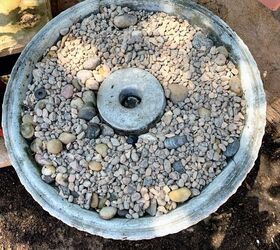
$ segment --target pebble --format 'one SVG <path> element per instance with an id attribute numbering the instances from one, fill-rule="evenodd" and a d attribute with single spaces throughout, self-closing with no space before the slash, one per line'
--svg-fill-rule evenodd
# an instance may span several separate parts
<path id="1" fill-rule="evenodd" d="M 175 161 L 172 165 L 172 166 L 174 170 L 175 171 L 181 174 L 184 173 L 185 173 L 185 169 L 181 161 Z"/>
<path id="2" fill-rule="evenodd" d="M 210 118 L 211 114 L 211 111 L 210 110 L 203 107 L 202 107 L 198 109 L 198 113 L 200 117 L 205 119 Z"/>
<path id="3" fill-rule="evenodd" d="M 85 70 L 94 70 L 101 62 L 99 57 L 96 56 L 94 57 L 89 58 L 84 62 L 83 67 Z"/>
<path id="4" fill-rule="evenodd" d="M 242 94 L 241 82 L 239 78 L 235 76 L 231 78 L 229 84 L 231 92 L 232 91 L 238 95 L 239 96 L 243 95 Z"/>
<path id="5" fill-rule="evenodd" d="M 96 78 L 91 77 L 93 78 L 89 78 L 86 82 L 85 84 L 86 88 L 97 91 L 99 88 L 99 83 L 94 79 Z"/>
<path id="6" fill-rule="evenodd" d="M 185 187 L 184 187 L 182 188 L 181 188 L 174 190 L 169 193 L 169 197 L 172 201 L 177 202 L 186 202 L 184 201 L 188 200 L 191 195 L 191 190 Z"/>
<path id="7" fill-rule="evenodd" d="M 158 140 L 157 139 L 155 135 L 151 133 L 145 133 L 147 134 L 143 134 L 139 136 L 139 139 L 142 139 L 144 141 L 154 142 Z"/>
<path id="8" fill-rule="evenodd" d="M 89 121 L 95 116 L 97 115 L 97 111 L 95 107 L 91 104 L 93 103 L 85 103 L 83 107 L 79 110 L 78 117 L 81 119 L 85 119 L 83 120 Z"/>
<path id="9" fill-rule="evenodd" d="M 127 28 L 136 24 L 137 22 L 137 17 L 133 15 L 128 14 L 124 14 L 122 15 L 116 16 L 113 21 L 116 27 L 121 28 L 119 29 Z"/>
<path id="10" fill-rule="evenodd" d="M 129 144 L 133 144 L 137 143 L 138 139 L 138 136 L 135 136 L 131 135 L 127 137 L 126 142 Z"/>
<path id="11" fill-rule="evenodd" d="M 188 90 L 185 86 L 174 84 L 173 84 L 168 87 L 170 91 L 170 98 L 173 103 L 176 104 L 183 101 L 187 98 L 188 94 Z"/>
<path id="12" fill-rule="evenodd" d="M 120 210 L 119 208 L 117 212 L 118 216 L 122 217 L 126 217 L 126 215 L 130 212 L 128 210 L 124 209 Z"/>
<path id="13" fill-rule="evenodd" d="M 65 98 L 68 99 L 72 97 L 74 92 L 74 88 L 73 85 L 69 84 L 68 84 L 64 86 L 61 91 L 61 95 Z"/>
<path id="14" fill-rule="evenodd" d="M 92 72 L 88 70 L 81 70 L 77 73 L 77 78 L 82 82 L 80 83 L 85 84 L 88 79 L 92 77 Z"/>
<path id="15" fill-rule="evenodd" d="M 186 136 L 173 136 L 173 137 L 165 139 L 164 144 L 167 149 L 175 149 L 183 145 L 187 142 L 187 140 Z"/>
<path id="16" fill-rule="evenodd" d="M 33 118 L 33 116 L 29 114 L 25 114 L 22 118 L 22 123 L 25 124 L 23 123 L 28 123 L 33 124 L 34 123 Z"/>
<path id="17" fill-rule="evenodd" d="M 84 92 L 83 93 L 82 100 L 86 103 L 93 103 L 96 107 L 96 97 L 93 91 L 89 90 Z"/>
<path id="18" fill-rule="evenodd" d="M 88 163 L 88 165 L 91 170 L 96 171 L 101 171 L 102 167 L 102 164 L 100 162 L 92 161 Z"/>
<path id="19" fill-rule="evenodd" d="M 152 199 L 150 202 L 150 205 L 146 210 L 147 213 L 152 216 L 155 216 L 157 211 L 157 203 L 156 199 Z"/>
<path id="20" fill-rule="evenodd" d="M 76 99 L 72 99 L 70 105 L 72 108 L 77 108 L 78 110 L 82 108 L 84 105 L 84 103 L 82 99 L 80 98 L 74 98 Z"/>
<path id="21" fill-rule="evenodd" d="M 113 218 L 116 214 L 117 212 L 117 208 L 113 207 L 104 207 L 100 210 L 99 214 L 102 219 L 109 220 Z"/>
<path id="22" fill-rule="evenodd" d="M 231 143 L 226 147 L 226 151 L 224 153 L 225 156 L 229 158 L 234 156 L 237 152 L 239 149 L 240 145 L 240 141 L 235 139 L 233 143 Z"/>
<path id="23" fill-rule="evenodd" d="M 95 149 L 97 152 L 98 153 L 103 157 L 106 157 L 107 156 L 108 146 L 105 144 L 97 144 L 95 148 Z"/>
<path id="24" fill-rule="evenodd" d="M 199 31 L 199 32 L 196 33 L 193 38 L 192 43 L 194 48 L 199 50 L 203 47 L 207 47 L 205 48 L 210 49 L 213 45 L 213 41 L 211 39 L 207 38 L 207 36 L 203 34 L 203 33 Z"/>
<path id="25" fill-rule="evenodd" d="M 60 35 L 64 36 L 69 32 L 69 28 L 62 28 L 60 31 Z"/>
<path id="26" fill-rule="evenodd" d="M 162 118 L 162 120 L 165 124 L 165 125 L 169 126 L 173 118 L 173 115 L 171 111 L 167 111 L 169 112 L 166 112 Z"/>
<path id="27" fill-rule="evenodd" d="M 215 59 L 215 63 L 220 66 L 221 66 L 225 65 L 226 61 L 226 59 L 225 55 L 221 54 L 218 54 L 217 58 Z"/>
<path id="28" fill-rule="evenodd" d="M 93 75 L 95 79 L 98 83 L 102 83 L 110 73 L 110 68 L 106 65 L 100 65 L 100 67 L 99 65 L 95 71 L 93 71 Z"/>
<path id="29" fill-rule="evenodd" d="M 46 176 L 51 176 L 55 174 L 56 172 L 56 168 L 52 165 L 44 165 L 42 168 L 41 173 Z"/>
<path id="30" fill-rule="evenodd" d="M 137 153 L 133 151 L 131 154 L 131 157 L 132 161 L 137 162 L 139 159 L 139 157 Z"/>
<path id="31" fill-rule="evenodd" d="M 115 134 L 113 129 L 107 125 L 104 124 L 102 130 L 102 135 L 105 136 L 113 136 Z"/>
<path id="32" fill-rule="evenodd" d="M 95 123 L 90 123 L 89 122 L 88 127 L 85 134 L 86 138 L 93 139 L 94 139 L 98 138 L 101 133 L 101 129 L 99 125 Z"/>
<path id="33" fill-rule="evenodd" d="M 37 138 L 34 140 L 33 141 L 30 146 L 30 149 L 35 153 L 40 153 L 42 150 L 43 143 L 41 139 Z"/>
<path id="34" fill-rule="evenodd" d="M 53 139 L 47 142 L 47 151 L 52 154 L 58 154 L 62 151 L 63 147 L 63 146 L 60 140 L 56 139 Z"/>
<path id="35" fill-rule="evenodd" d="M 68 144 L 74 142 L 76 140 L 76 136 L 73 134 L 66 132 L 62 132 L 64 133 L 61 133 L 58 139 L 64 144 Z"/>
<path id="36" fill-rule="evenodd" d="M 35 130 L 34 132 L 34 128 L 32 124 L 30 123 L 25 123 L 21 124 L 21 133 L 23 137 L 27 139 L 31 139 L 33 137 Z"/>

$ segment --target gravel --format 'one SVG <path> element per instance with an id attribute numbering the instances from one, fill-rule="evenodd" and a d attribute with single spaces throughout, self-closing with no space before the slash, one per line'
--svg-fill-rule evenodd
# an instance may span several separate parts
<path id="1" fill-rule="evenodd" d="M 134 219 L 147 215 L 154 216 L 165 214 L 177 207 L 177 203 L 182 203 L 195 196 L 219 174 L 227 164 L 227 160 L 235 155 L 239 148 L 239 140 L 244 126 L 245 104 L 238 69 L 231 60 L 231 55 L 224 46 L 216 47 L 214 43 L 199 27 L 191 26 L 187 21 L 162 13 L 150 13 L 143 11 L 132 11 L 128 8 L 114 7 L 110 8 L 102 7 L 99 14 L 92 15 L 66 29 L 60 31 L 62 38 L 48 50 L 32 72 L 33 79 L 28 88 L 22 114 L 21 135 L 27 139 L 36 161 L 41 168 L 42 180 L 54 186 L 62 197 L 86 209 L 97 211 L 102 219 L 110 219 L 116 216 Z M 96 95 L 102 82 L 113 72 L 119 69 L 133 67 L 144 69 L 154 75 L 162 84 L 167 100 L 165 112 L 152 129 L 141 135 L 126 135 L 120 134 L 100 119 L 96 105 Z"/>

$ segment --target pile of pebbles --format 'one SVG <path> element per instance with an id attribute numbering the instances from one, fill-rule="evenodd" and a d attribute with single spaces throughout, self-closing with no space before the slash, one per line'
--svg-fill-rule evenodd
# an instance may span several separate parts
<path id="1" fill-rule="evenodd" d="M 192 26 L 185 20 L 159 12 L 133 11 L 126 7 L 113 6 L 101 7 L 98 14 L 93 14 L 82 21 L 60 31 L 61 39 L 45 52 L 41 60 L 33 71 L 33 79 L 29 86 L 23 103 L 21 133 L 27 140 L 36 161 L 41 167 L 42 180 L 56 187 L 61 197 L 86 209 L 96 210 L 102 219 L 110 219 L 116 216 L 131 218 L 138 218 L 147 214 L 153 216 L 165 214 L 174 209 L 181 203 L 196 195 L 220 173 L 239 148 L 239 139 L 244 125 L 245 105 L 239 77 L 239 72 L 232 60 L 228 51 L 224 46 L 218 46 L 198 27 Z M 118 69 L 133 67 L 143 69 L 154 75 L 163 86 L 167 100 L 165 112 L 160 121 L 145 134 L 137 135 L 121 135 L 116 133 L 114 129 L 102 122 L 96 106 L 96 93 L 106 77 Z"/>

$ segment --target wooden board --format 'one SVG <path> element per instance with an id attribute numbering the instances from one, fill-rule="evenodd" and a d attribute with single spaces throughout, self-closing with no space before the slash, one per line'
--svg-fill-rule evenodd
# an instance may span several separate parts
<path id="1" fill-rule="evenodd" d="M 49 0 L 7 0 L 0 0 L 0 57 L 6 56 L 11 54 L 15 54 L 21 52 L 22 50 L 31 39 L 51 18 L 51 10 Z"/>
<path id="2" fill-rule="evenodd" d="M 10 162 L 6 149 L 4 143 L 4 139 L 2 138 L 0 138 L 0 168 L 9 166 L 11 165 Z"/>

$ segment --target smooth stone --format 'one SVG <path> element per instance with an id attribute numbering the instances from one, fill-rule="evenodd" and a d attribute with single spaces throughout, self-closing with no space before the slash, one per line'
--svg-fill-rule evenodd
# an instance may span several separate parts
<path id="1" fill-rule="evenodd" d="M 102 209 L 105 205 L 105 203 L 107 200 L 107 198 L 105 197 L 101 197 L 100 199 L 99 197 L 98 209 Z"/>
<path id="2" fill-rule="evenodd" d="M 118 216 L 122 217 L 126 217 L 126 216 L 129 212 L 129 211 L 125 209 L 121 210 L 119 208 L 117 212 Z"/>
<path id="3" fill-rule="evenodd" d="M 113 21 L 114 25 L 119 28 L 121 29 L 126 28 L 127 28 L 136 24 L 137 22 L 137 17 L 133 15 L 129 14 L 124 14 L 122 15 L 116 16 Z"/>
<path id="4" fill-rule="evenodd" d="M 104 124 L 102 128 L 102 135 L 105 136 L 113 136 L 115 134 L 113 129 L 111 127 Z"/>
<path id="5" fill-rule="evenodd" d="M 50 153 L 54 154 L 58 154 L 62 151 L 63 147 L 62 142 L 59 140 L 57 139 L 53 139 L 47 142 L 47 151 Z"/>
<path id="6" fill-rule="evenodd" d="M 74 88 L 73 85 L 69 84 L 68 84 L 64 86 L 61 91 L 61 95 L 65 98 L 68 99 L 72 97 L 74 92 Z"/>
<path id="7" fill-rule="evenodd" d="M 165 124 L 165 125 L 169 126 L 170 125 L 173 118 L 173 115 L 171 111 L 169 110 L 170 111 L 166 112 L 162 118 L 162 120 Z"/>
<path id="8" fill-rule="evenodd" d="M 76 98 L 72 100 L 71 101 L 70 106 L 73 108 L 77 108 L 78 110 L 82 108 L 84 105 L 84 101 L 80 98 Z"/>
<path id="9" fill-rule="evenodd" d="M 58 173 L 56 176 L 55 180 L 57 184 L 61 185 L 62 186 L 66 186 L 64 187 L 68 186 L 68 183 L 66 179 L 64 178 L 62 173 Z"/>
<path id="10" fill-rule="evenodd" d="M 108 146 L 105 144 L 97 144 L 95 147 L 95 149 L 97 152 L 98 153 L 103 157 L 106 157 L 107 156 Z"/>
<path id="11" fill-rule="evenodd" d="M 228 58 L 229 54 L 228 50 L 223 46 L 219 46 L 218 48 L 215 49 L 221 54 L 222 54 L 227 58 Z"/>
<path id="12" fill-rule="evenodd" d="M 226 64 L 226 59 L 225 55 L 224 55 L 220 53 L 220 55 L 219 53 L 215 60 L 215 63 L 220 66 L 222 66 Z"/>
<path id="13" fill-rule="evenodd" d="M 85 133 L 86 138 L 93 139 L 94 139 L 98 138 L 101 133 L 101 129 L 99 125 L 95 123 L 90 123 L 89 122 L 88 127 L 86 131 L 86 135 Z"/>
<path id="14" fill-rule="evenodd" d="M 224 153 L 225 156 L 229 158 L 234 156 L 237 152 L 239 149 L 240 145 L 240 141 L 237 139 L 235 139 L 235 141 L 227 146 L 226 149 L 226 151 Z"/>
<path id="15" fill-rule="evenodd" d="M 23 137 L 27 139 L 31 139 L 33 137 L 34 133 L 34 128 L 32 124 L 30 123 L 24 123 L 22 124 L 21 125 L 21 133 Z"/>
<path id="16" fill-rule="evenodd" d="M 157 211 L 157 203 L 156 199 L 152 199 L 150 202 L 150 205 L 146 210 L 147 213 L 152 216 L 155 216 Z"/>
<path id="17" fill-rule="evenodd" d="M 207 38 L 207 36 L 203 34 L 203 33 L 199 31 L 199 32 L 196 33 L 193 38 L 192 43 L 192 44 L 194 48 L 199 50 L 200 49 L 202 48 L 200 47 L 206 47 L 206 49 L 210 49 L 213 45 L 213 41 L 211 39 Z"/>
<path id="18" fill-rule="evenodd" d="M 96 97 L 94 92 L 90 90 L 88 90 L 84 92 L 82 96 L 82 100 L 86 103 L 93 103 L 96 107 Z"/>
<path id="19" fill-rule="evenodd" d="M 83 107 L 79 110 L 78 117 L 81 119 L 85 119 L 83 120 L 90 121 L 95 115 L 96 117 L 97 113 L 96 108 L 91 104 L 93 103 L 85 103 Z"/>
<path id="20" fill-rule="evenodd" d="M 62 143 L 67 144 L 71 143 L 76 140 L 76 136 L 73 134 L 66 132 L 62 132 L 64 133 L 61 133 L 58 139 L 59 139 Z"/>
<path id="21" fill-rule="evenodd" d="M 86 70 L 93 70 L 99 65 L 100 65 L 101 62 L 99 57 L 95 56 L 94 57 L 88 58 L 83 64 L 83 68 Z"/>
<path id="22" fill-rule="evenodd" d="M 93 193 L 91 199 L 90 207 L 95 209 L 96 208 L 98 207 L 99 199 L 98 195 L 95 193 Z"/>
<path id="23" fill-rule="evenodd" d="M 54 182 L 54 178 L 48 175 L 42 175 L 41 177 L 44 182 L 48 184 L 50 184 Z"/>
<path id="24" fill-rule="evenodd" d="M 49 176 L 50 176 L 56 173 L 56 168 L 52 165 L 45 165 L 43 166 L 41 171 L 42 175 Z"/>
<path id="25" fill-rule="evenodd" d="M 131 135 L 127 137 L 129 138 L 126 139 L 126 141 L 128 144 L 133 144 L 137 143 L 138 140 L 138 136 L 135 136 Z"/>
<path id="26" fill-rule="evenodd" d="M 229 86 L 231 91 L 235 93 L 239 96 L 243 95 L 242 94 L 241 82 L 239 78 L 235 76 L 231 78 L 229 82 Z"/>
<path id="27" fill-rule="evenodd" d="M 99 214 L 102 219 L 109 220 L 113 218 L 116 214 L 117 212 L 117 208 L 113 207 L 104 207 L 100 210 Z"/>
<path id="28" fill-rule="evenodd" d="M 25 114 L 22 118 L 22 123 L 28 123 L 33 124 L 34 123 L 33 118 L 33 116 L 29 114 Z"/>
<path id="29" fill-rule="evenodd" d="M 41 139 L 37 138 L 34 140 L 33 141 L 30 146 L 30 149 L 35 153 L 40 153 L 42 150 L 43 143 Z"/>
<path id="30" fill-rule="evenodd" d="M 145 133 L 147 134 L 143 134 L 139 136 L 139 139 L 142 139 L 144 141 L 154 142 L 158 140 L 157 139 L 155 135 L 151 133 Z"/>
<path id="31" fill-rule="evenodd" d="M 88 165 L 91 170 L 96 171 L 100 171 L 102 168 L 102 164 L 100 162 L 92 161 L 91 160 Z"/>
<path id="32" fill-rule="evenodd" d="M 172 165 L 172 166 L 174 170 L 175 171 L 182 174 L 183 173 L 185 173 L 185 169 L 181 161 L 175 161 Z"/>
<path id="33" fill-rule="evenodd" d="M 75 78 L 76 79 L 73 79 L 71 83 L 72 83 L 72 84 L 76 89 L 80 91 L 81 89 L 81 85 L 79 84 L 79 80 Z"/>
<path id="34" fill-rule="evenodd" d="M 97 67 L 95 71 L 93 71 L 93 75 L 96 81 L 100 83 L 102 82 L 109 76 L 110 72 L 110 68 L 107 65 L 103 64 L 105 65 L 101 65 Z"/>
<path id="35" fill-rule="evenodd" d="M 81 82 L 82 84 L 86 84 L 85 83 L 88 79 L 92 77 L 92 71 L 86 70 L 81 70 L 77 73 L 77 77 Z"/>
<path id="36" fill-rule="evenodd" d="M 64 36 L 69 32 L 69 28 L 62 28 L 60 31 L 60 35 L 63 36 Z"/>
<path id="37" fill-rule="evenodd" d="M 52 163 L 51 161 L 44 158 L 41 154 L 37 153 L 36 153 L 34 157 L 36 162 L 41 165 L 51 165 Z"/>
<path id="38" fill-rule="evenodd" d="M 211 111 L 210 110 L 203 107 L 202 107 L 198 109 L 198 113 L 200 117 L 205 119 L 210 118 L 211 114 Z"/>
<path id="39" fill-rule="evenodd" d="M 180 85 L 176 84 L 172 84 L 168 87 L 170 91 L 170 98 L 173 103 L 176 104 L 179 102 L 183 102 L 187 97 L 188 95 L 188 91 L 187 87 Z"/>
<path id="40" fill-rule="evenodd" d="M 165 139 L 164 144 L 166 148 L 171 149 L 175 149 L 183 145 L 187 142 L 187 140 L 186 136 L 173 136 L 173 137 Z"/>
<path id="41" fill-rule="evenodd" d="M 169 193 L 169 197 L 172 201 L 177 202 L 183 202 L 187 200 L 188 200 L 191 195 L 191 190 L 185 187 L 181 188 L 180 188 L 176 190 L 174 190 Z"/>
<path id="42" fill-rule="evenodd" d="M 91 77 L 93 78 L 89 78 L 86 82 L 85 84 L 86 88 L 97 91 L 99 88 L 99 83 L 94 79 L 96 78 Z"/>
<path id="43" fill-rule="evenodd" d="M 145 177 L 143 181 L 143 186 L 144 186 L 148 187 L 152 185 L 153 181 L 152 177 L 148 176 L 150 177 Z"/>

